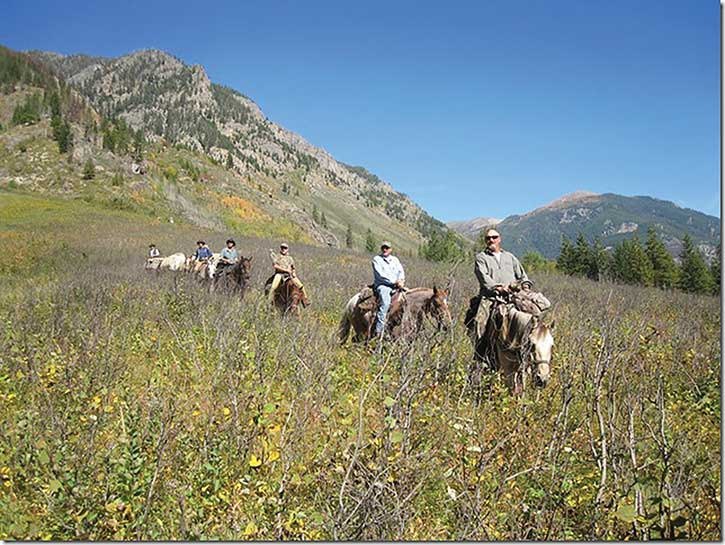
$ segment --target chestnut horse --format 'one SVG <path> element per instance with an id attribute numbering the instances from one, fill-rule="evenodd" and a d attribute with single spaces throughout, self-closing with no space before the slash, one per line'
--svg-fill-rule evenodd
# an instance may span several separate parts
<path id="1" fill-rule="evenodd" d="M 430 319 L 435 322 L 438 330 L 446 330 L 453 324 L 447 300 L 448 293 L 446 289 L 440 289 L 434 286 L 432 289 L 421 287 L 410 289 L 395 296 L 387 313 L 386 330 L 392 339 L 412 337 L 420 332 L 426 319 Z M 353 334 L 353 341 L 367 341 L 374 336 L 375 315 L 377 308 L 377 301 L 371 288 L 366 287 L 351 298 L 346 305 L 338 329 L 338 337 L 341 344 L 345 343 L 352 328 Z"/>
<path id="2" fill-rule="evenodd" d="M 284 315 L 299 315 L 299 308 L 303 303 L 306 307 L 308 303 L 305 299 L 302 289 L 293 282 L 288 275 L 278 287 L 273 298 L 273 304 L 278 311 Z M 273 274 L 265 284 L 265 294 L 267 294 L 271 286 L 274 276 Z"/>

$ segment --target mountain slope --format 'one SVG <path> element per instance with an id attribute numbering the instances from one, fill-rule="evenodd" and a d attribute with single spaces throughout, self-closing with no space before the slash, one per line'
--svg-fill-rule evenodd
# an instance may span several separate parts
<path id="1" fill-rule="evenodd" d="M 320 215 L 325 214 L 326 227 L 318 222 L 310 235 L 319 242 L 338 247 L 344 245 L 347 226 L 351 225 L 360 245 L 368 228 L 376 235 L 390 238 L 408 251 L 417 248 L 432 231 L 445 229 L 442 223 L 432 218 L 406 196 L 396 191 L 388 184 L 363 169 L 338 162 L 329 153 L 267 119 L 255 103 L 237 91 L 212 83 L 201 66 L 190 66 L 162 51 L 144 50 L 114 60 L 76 55 L 67 57 L 48 52 L 32 52 L 32 58 L 56 70 L 100 113 L 110 119 L 122 119 L 154 141 L 164 141 L 210 156 L 215 160 L 229 165 L 238 176 L 284 202 L 281 207 L 291 219 L 309 218 L 315 207 Z"/>
<path id="2" fill-rule="evenodd" d="M 621 240 L 636 235 L 643 241 L 649 226 L 653 225 L 670 251 L 676 256 L 680 251 L 682 238 L 687 232 L 707 256 L 713 255 L 719 242 L 720 220 L 697 211 L 680 207 L 671 202 L 646 196 L 629 197 L 608 193 L 599 195 L 591 193 L 581 192 L 564 196 L 549 204 L 523 215 L 513 215 L 504 219 L 497 227 L 503 234 L 506 247 L 519 255 L 529 251 L 537 251 L 549 258 L 558 256 L 562 235 L 574 239 L 581 231 L 590 242 L 598 237 L 605 246 L 612 246 Z"/>
<path id="3" fill-rule="evenodd" d="M 469 220 L 457 221 L 452 221 L 445 223 L 448 227 L 471 240 L 475 241 L 481 230 L 489 226 L 497 225 L 502 220 L 490 217 L 480 217 Z"/>

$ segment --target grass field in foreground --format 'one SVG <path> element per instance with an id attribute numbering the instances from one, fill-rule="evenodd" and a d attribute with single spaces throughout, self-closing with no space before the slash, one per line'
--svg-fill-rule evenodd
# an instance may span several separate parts
<path id="1" fill-rule="evenodd" d="M 466 379 L 471 352 L 461 321 L 468 299 L 476 290 L 471 263 L 458 266 L 450 300 L 457 325 L 446 335 L 429 331 L 412 346 L 390 346 L 380 355 L 333 342 L 344 301 L 370 278 L 369 256 L 304 246 L 291 248 L 314 301 L 299 320 L 283 320 L 267 311 L 259 289 L 270 271 L 267 249 L 275 242 L 234 234 L 243 255 L 254 255 L 253 289 L 243 302 L 207 291 L 184 275 L 147 275 L 142 268 L 147 243 L 156 242 L 164 253 L 192 251 L 196 237 L 205 236 L 217 250 L 228 235 L 163 224 L 130 213 L 95 208 L 83 203 L 2 192 L 0 200 L 0 321 L 0 539 L 567 539 L 720 538 L 720 311 L 717 299 L 584 281 L 555 275 L 534 278 L 554 304 L 556 344 L 551 384 L 543 391 L 528 389 L 519 400 L 510 396 L 495 375 L 485 380 L 478 405 Z M 445 284 L 450 272 L 446 267 L 405 258 L 410 285 Z"/>

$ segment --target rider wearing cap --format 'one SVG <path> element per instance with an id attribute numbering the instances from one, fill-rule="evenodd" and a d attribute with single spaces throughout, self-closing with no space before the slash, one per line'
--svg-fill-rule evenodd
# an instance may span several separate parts
<path id="1" fill-rule="evenodd" d="M 392 256 L 392 244 L 388 241 L 381 242 L 381 253 L 373 257 L 372 261 L 372 265 L 374 277 L 374 288 L 378 297 L 379 305 L 376 316 L 375 333 L 379 336 L 383 334 L 385 326 L 387 313 L 391 303 L 392 293 L 395 289 L 404 289 L 405 275 L 402 265 L 396 256 Z"/>
<path id="2" fill-rule="evenodd" d="M 280 253 L 276 254 L 273 250 L 270 249 L 270 257 L 273 263 L 273 267 L 275 272 L 268 295 L 268 301 L 272 303 L 276 291 L 283 281 L 287 278 L 302 291 L 303 297 L 302 302 L 305 307 L 309 304 L 309 299 L 303 284 L 299 279 L 296 274 L 294 259 L 289 254 L 289 245 L 284 242 L 280 244 Z"/>
<path id="3" fill-rule="evenodd" d="M 510 292 L 509 285 L 516 282 L 528 281 L 527 275 L 519 261 L 513 254 L 501 249 L 501 237 L 499 232 L 494 229 L 489 229 L 485 234 L 486 248 L 475 256 L 475 274 L 478 280 L 480 288 L 480 301 L 476 317 L 476 340 L 484 335 L 494 300 L 498 297 L 507 296 Z"/>
<path id="4" fill-rule="evenodd" d="M 150 244 L 149 246 L 149 250 L 148 257 L 151 258 L 155 258 L 160 257 L 160 252 L 156 246 L 154 245 L 156 244 Z"/>

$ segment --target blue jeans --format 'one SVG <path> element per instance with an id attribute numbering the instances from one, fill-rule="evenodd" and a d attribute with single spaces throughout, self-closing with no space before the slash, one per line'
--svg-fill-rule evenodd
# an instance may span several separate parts
<path id="1" fill-rule="evenodd" d="M 375 331 L 376 335 L 380 335 L 384 329 L 386 321 L 386 315 L 391 303 L 391 296 L 393 288 L 388 286 L 380 285 L 376 287 L 377 294 L 379 301 L 379 305 L 376 317 Z"/>

